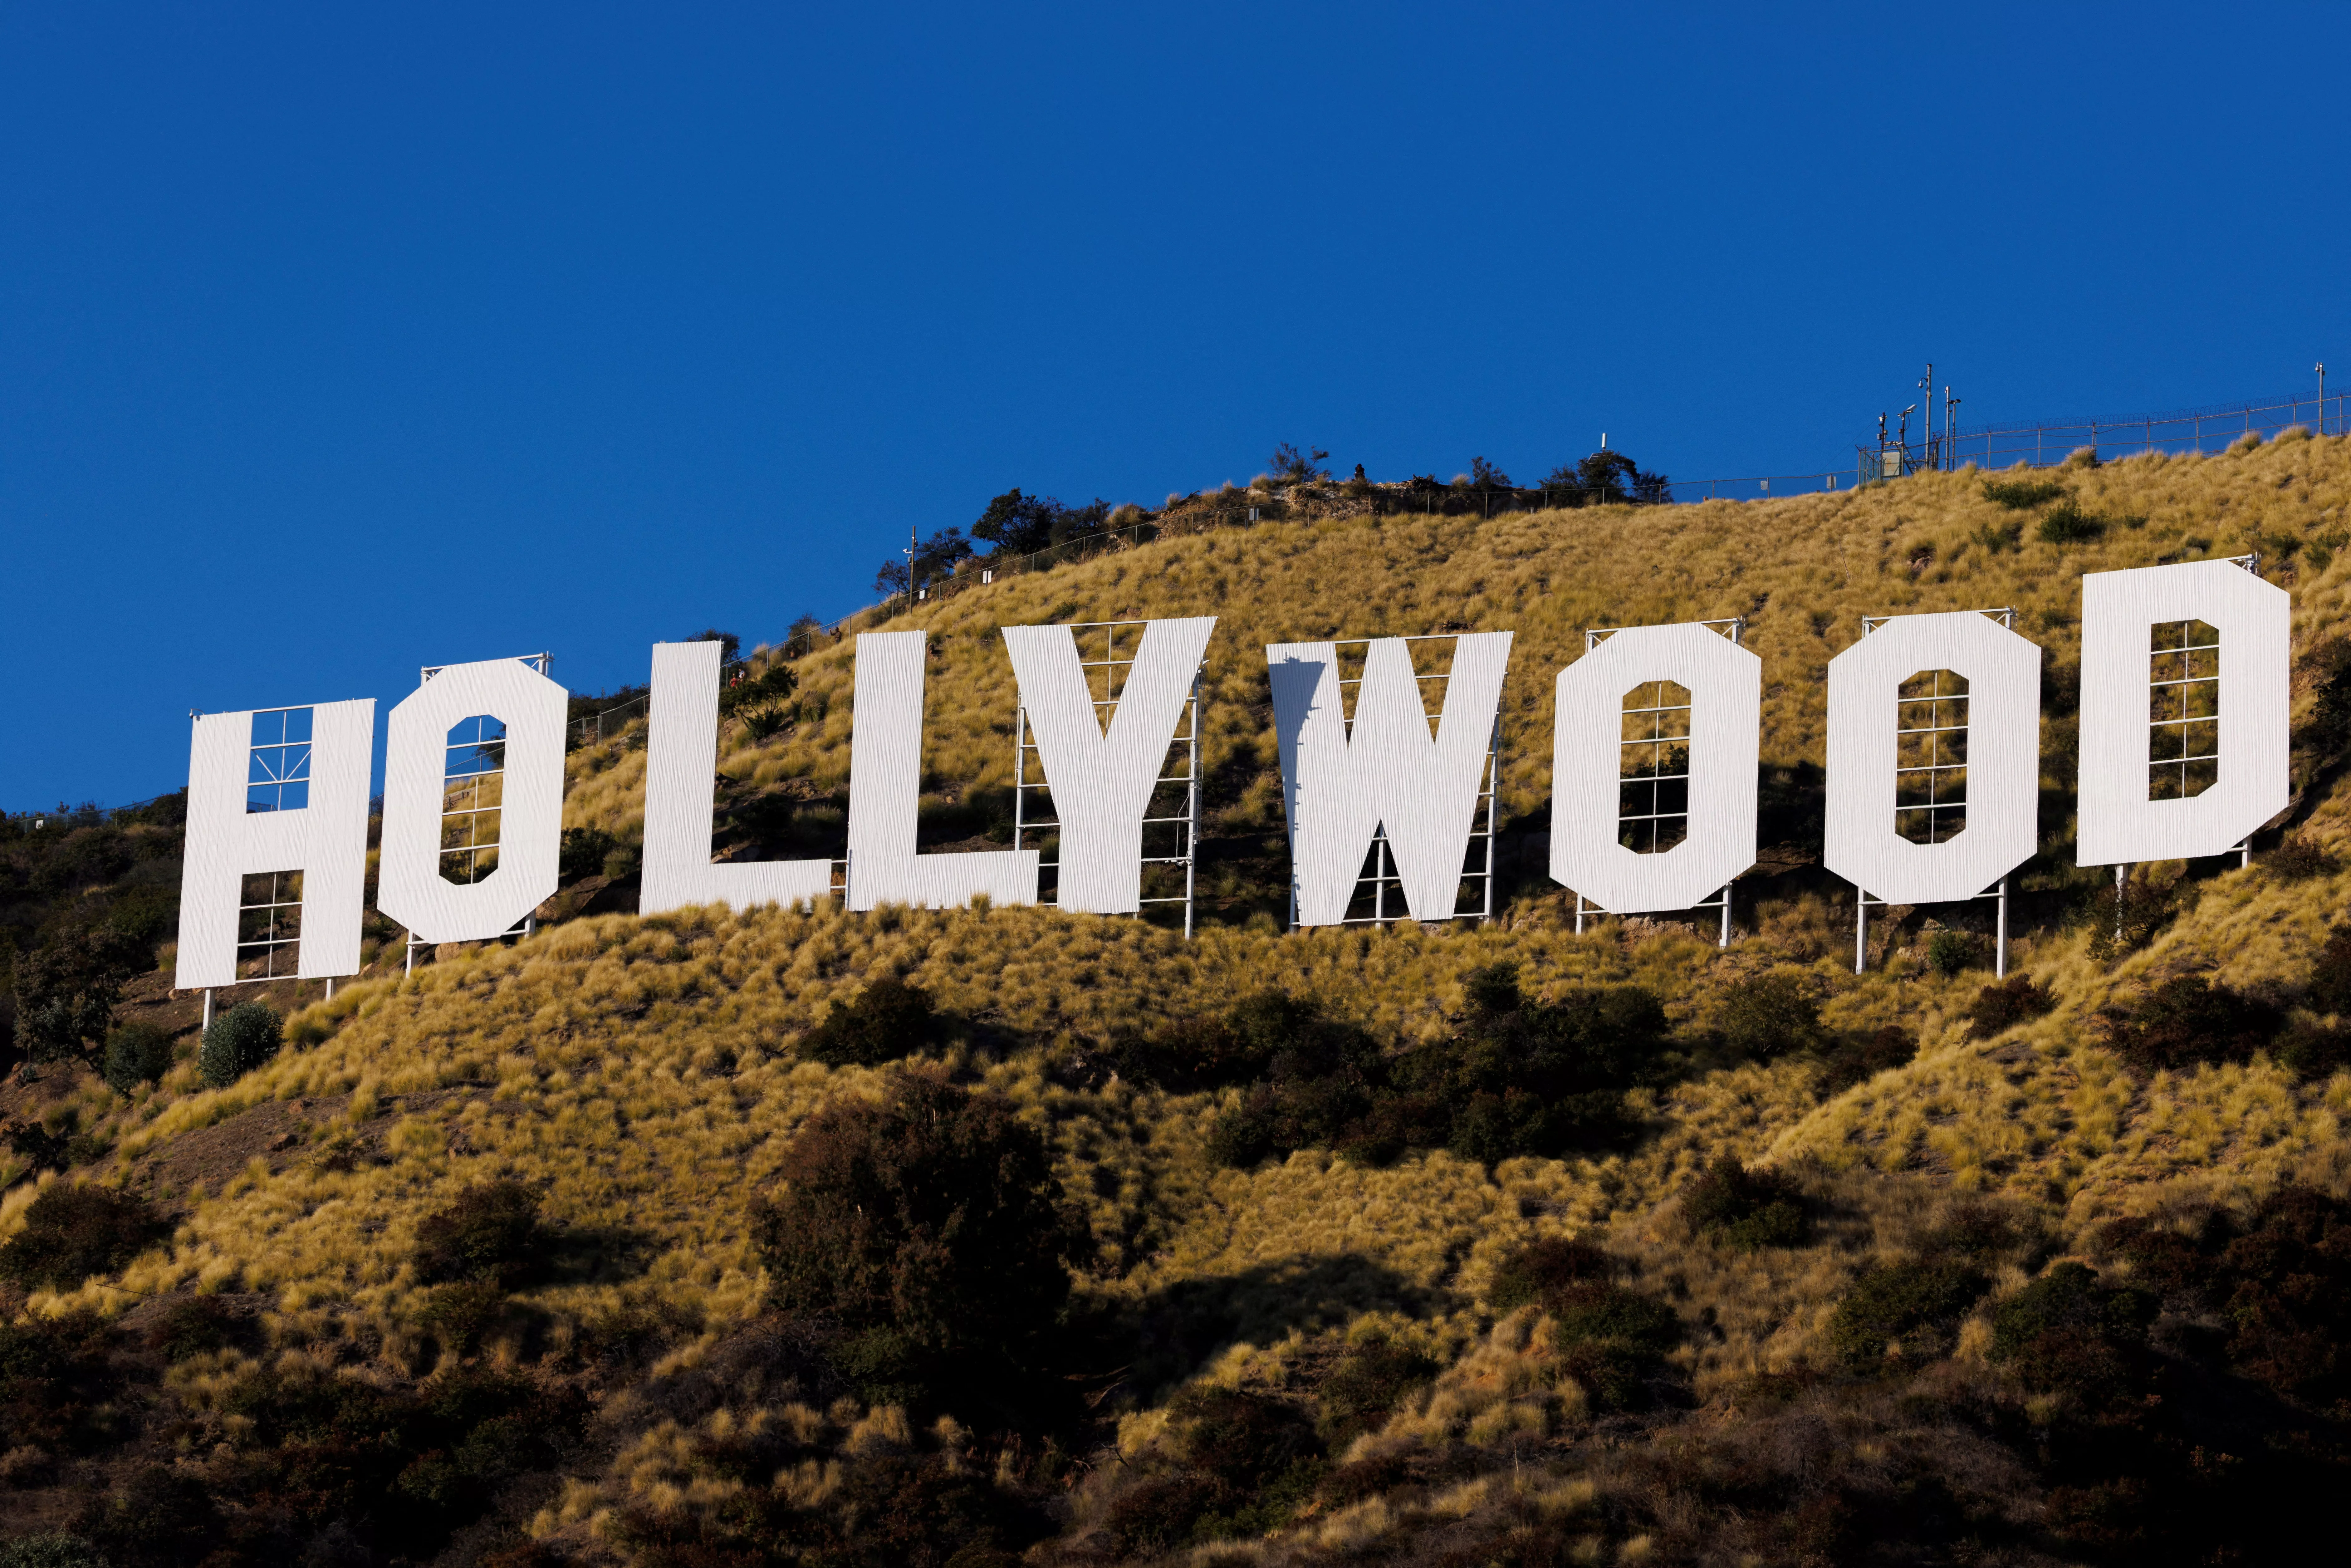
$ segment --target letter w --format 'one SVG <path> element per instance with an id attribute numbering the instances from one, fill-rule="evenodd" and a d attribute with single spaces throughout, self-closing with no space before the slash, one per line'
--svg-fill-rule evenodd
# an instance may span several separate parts
<path id="1" fill-rule="evenodd" d="M 1384 826 L 1407 912 L 1416 919 L 1448 918 L 1454 911 L 1497 717 L 1512 632 L 1487 632 L 1458 636 L 1437 733 L 1433 737 L 1405 638 L 1371 641 L 1350 727 L 1344 720 L 1336 644 L 1328 642 L 1269 645 L 1267 650 L 1293 864 L 1293 892 L 1299 925 L 1341 924 L 1376 831 Z"/>

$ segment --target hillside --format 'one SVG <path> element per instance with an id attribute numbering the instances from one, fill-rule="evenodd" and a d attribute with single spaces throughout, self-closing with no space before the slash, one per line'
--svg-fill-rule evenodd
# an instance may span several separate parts
<path id="1" fill-rule="evenodd" d="M 2349 1287 L 2351 942 L 2331 946 L 2351 856 L 2343 643 L 2351 444 L 2292 436 L 2217 455 L 2056 470 L 2062 492 L 2003 506 L 1971 472 L 1769 503 L 1285 523 L 1199 533 L 965 593 L 890 623 L 930 632 L 925 841 L 977 845 L 1003 828 L 1014 692 L 998 625 L 1213 613 L 1202 932 L 1037 910 L 580 914 L 522 943 L 447 950 L 404 980 L 388 946 L 367 977 L 291 1013 L 285 1051 L 224 1089 L 204 1088 L 193 1052 L 130 1096 L 56 1069 L 9 1087 L 9 1110 L 89 1140 L 62 1171 L 8 1156 L 0 1240 L 23 1238 L 37 1196 L 78 1183 L 131 1196 L 155 1219 L 89 1275 L 23 1291 L 0 1350 L 0 1515 L 9 1534 L 70 1527 L 126 1562 L 2118 1562 L 2252 1560 L 2339 1485 L 2351 1433 Z M 902 1056 L 1009 1102 L 1042 1138 L 1077 1226 L 1052 1408 L 871 1364 L 840 1322 L 787 1307 L 758 1207 L 825 1107 L 892 1095 Z M 1517 632 L 1503 728 L 1511 897 L 1490 926 L 1280 932 L 1280 821 L 1262 643 L 1443 629 Z M 2069 863 L 2079 573 L 2252 549 L 2295 596 L 2298 796 L 2254 859 L 2147 868 L 2127 940 L 2105 943 L 2106 879 Z M 2023 873 L 2010 989 L 1935 933 L 1981 929 L 1969 908 L 1887 911 L 1865 976 L 1851 974 L 1851 894 L 1817 867 L 1825 666 L 1866 615 L 2001 605 L 2046 650 L 2042 852 Z M 1582 652 L 1582 628 L 1739 615 L 1764 664 L 1765 864 L 1743 883 L 1729 950 L 1672 921 L 1601 920 L 1577 936 L 1529 841 L 1546 828 L 1552 676 Z M 768 847 L 820 853 L 845 803 L 851 654 L 846 645 L 799 660 L 800 721 L 761 743 L 726 731 L 727 801 L 790 798 Z M 1645 1043 L 1577 1092 L 1603 1107 L 1568 1131 L 1486 1135 L 1478 1096 L 1426 1073 L 1479 1060 L 1499 1083 L 1573 1029 Z M 527 1275 L 434 1275 L 442 1221 L 496 1180 L 528 1189 L 539 1253 Z M 1209 1071 L 1196 1041 L 1253 1038 L 1275 994 L 1283 1043 L 1363 1083 L 1357 1110 L 1317 1123 L 1280 1064 Z M 567 825 L 632 841 L 641 813 L 641 734 L 575 752 Z M 879 1050 L 838 1045 L 885 977 L 915 988 L 936 1011 Z M 626 896 L 580 867 L 550 915 Z M 1440 1115 L 1451 1135 L 1383 1132 L 1379 1116 Z M 191 1021 L 149 984 L 122 1013 Z"/>

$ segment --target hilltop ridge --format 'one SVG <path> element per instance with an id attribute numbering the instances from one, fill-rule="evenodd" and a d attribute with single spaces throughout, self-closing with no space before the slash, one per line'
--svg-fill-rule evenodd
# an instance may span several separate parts
<path id="1" fill-rule="evenodd" d="M 569 1437 L 470 1491 L 450 1479 L 423 1561 L 489 1562 L 1243 1562 L 1850 1561 L 1878 1542 L 1931 1562 L 2155 1561 L 2123 1515 L 2158 1490 L 2200 1512 L 2180 1551 L 2214 1549 L 2302 1517 L 2271 1492 L 2327 1497 L 2346 1452 L 2335 1394 L 2230 1349 L 2149 1234 L 2212 1249 L 2204 1273 L 2261 1282 L 2219 1249 L 2286 1193 L 2351 1196 L 2343 1012 L 2351 1007 L 2351 946 L 2328 944 L 2351 887 L 2345 611 L 2351 444 L 2293 436 L 2219 455 L 2001 476 L 1965 472 L 1767 503 L 1272 523 L 1183 537 L 967 592 L 882 623 L 930 632 L 925 841 L 977 846 L 1000 829 L 1014 695 L 999 625 L 1213 612 L 1201 932 L 1039 909 L 593 913 L 628 883 L 575 865 L 549 927 L 525 942 L 449 948 L 403 978 L 395 944 L 329 1001 L 291 997 L 285 1051 L 222 1089 L 204 1086 L 192 1053 L 130 1095 L 54 1071 L 9 1103 L 89 1140 L 69 1169 L 6 1162 L 0 1243 L 23 1236 L 37 1196 L 80 1183 L 149 1205 L 163 1228 L 108 1268 L 22 1291 L 19 1322 L 114 1325 L 112 1434 L 29 1436 L 0 1463 L 14 1522 L 75 1523 L 128 1563 L 162 1560 L 125 1521 L 154 1488 L 209 1488 L 186 1539 L 225 1542 L 282 1500 L 308 1387 L 429 1402 L 495 1381 Z M 1045 1436 L 1004 1433 L 855 1372 L 841 1342 L 773 1308 L 756 1207 L 824 1106 L 884 1095 L 907 1061 L 1008 1103 L 1042 1140 L 1079 1227 L 1067 1337 L 1091 1407 Z M 1513 630 L 1502 804 L 1514 877 L 1492 925 L 1280 932 L 1280 816 L 1262 643 L 1444 630 Z M 2070 863 L 2079 573 L 2254 549 L 2295 600 L 2295 801 L 2253 858 L 2156 866 L 2127 941 L 2106 936 L 2105 875 Z M 1852 894 L 1816 865 L 1824 664 L 1868 615 L 2001 605 L 2045 652 L 2041 850 L 2022 874 L 2010 988 L 1993 988 L 1973 911 L 1895 909 L 1873 919 L 1870 972 L 1851 973 Z M 1735 615 L 1764 663 L 1765 863 L 1742 883 L 1733 945 L 1675 921 L 1595 919 L 1583 935 L 1530 852 L 1548 810 L 1552 677 L 1581 652 L 1583 627 Z M 1542 1144 L 1364 1133 L 1382 1109 L 1447 1092 L 1407 1075 L 1524 1043 L 1628 987 L 1657 1002 L 1655 1058 L 1604 1085 L 1617 1122 Z M 799 722 L 758 742 L 737 725 L 721 738 L 728 806 L 782 792 L 794 805 L 767 849 L 810 852 L 835 826 L 846 784 L 851 645 L 799 659 Z M 1287 998 L 1290 1049 L 1338 1039 L 1370 1112 L 1258 1158 L 1235 1154 L 1238 1117 L 1305 1117 L 1273 1069 L 1207 1076 L 1176 1058 L 1266 996 Z M 550 1249 L 540 1275 L 470 1298 L 424 1264 L 434 1219 L 495 1181 L 528 1188 Z M 629 845 L 638 830 L 643 754 L 629 730 L 572 754 L 565 823 Z M 939 1021 L 870 1061 L 821 1042 L 886 977 L 921 991 Z M 2224 1476 L 2184 1457 L 2222 1427 L 2165 1427 L 2143 1395 L 2183 1386 L 2278 1442 Z M 2068 1289 L 2095 1308 L 2106 1385 L 2013 1349 Z M 222 1301 L 242 1327 L 167 1366 L 140 1336 L 193 1301 Z M 940 1509 L 902 1538 L 875 1522 L 950 1477 L 995 1500 Z M 2163 1303 L 2137 1340 L 2124 1329 L 2120 1281 Z M 406 1454 L 369 1497 L 423 1497 Z"/>

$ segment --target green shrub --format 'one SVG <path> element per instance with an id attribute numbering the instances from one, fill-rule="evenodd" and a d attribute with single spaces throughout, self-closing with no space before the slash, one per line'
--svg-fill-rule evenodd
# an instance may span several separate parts
<path id="1" fill-rule="evenodd" d="M 1562 1238 L 1544 1238 L 1530 1243 L 1503 1260 L 1495 1270 L 1487 1295 L 1489 1304 L 1499 1313 L 1533 1302 L 1549 1303 L 1565 1299 L 1563 1293 L 1575 1285 L 1613 1281 L 1618 1270 L 1615 1260 L 1596 1246 L 1579 1240 Z"/>
<path id="2" fill-rule="evenodd" d="M 2011 1367 L 2030 1388 L 2072 1394 L 2097 1406 L 2130 1396 L 2137 1379 L 2147 1330 L 2157 1313 L 2157 1301 L 2147 1292 L 2105 1286 L 2094 1270 L 2076 1260 L 2059 1262 L 1994 1312 L 1991 1359 Z"/>
<path id="3" fill-rule="evenodd" d="M 2102 536 L 2106 528 L 2105 520 L 2082 510 L 2077 502 L 2068 499 L 2053 507 L 2041 518 L 2037 533 L 2042 542 L 2060 545 L 2092 541 Z"/>
<path id="4" fill-rule="evenodd" d="M 89 1276 L 112 1274 L 159 1236 L 162 1228 L 148 1206 L 136 1197 L 100 1186 L 58 1181 L 43 1189 L 25 1209 L 23 1228 L 0 1249 L 0 1277 L 28 1286 L 61 1290 L 76 1289 Z"/>
<path id="5" fill-rule="evenodd" d="M 444 1348 L 461 1356 L 471 1352 L 505 1312 L 507 1296 L 497 1277 L 492 1276 L 443 1284 L 434 1291 L 419 1319 Z"/>
<path id="6" fill-rule="evenodd" d="M 2132 1008 L 2102 1008 L 2097 1018 L 2107 1044 L 2140 1076 L 2187 1069 L 2203 1061 L 2244 1061 L 2275 1037 L 2285 1021 L 2275 1007 L 2197 976 L 2177 976 L 2166 981 Z"/>
<path id="7" fill-rule="evenodd" d="M 2286 834 L 2276 847 L 2262 857 L 2261 863 L 2270 874 L 2288 883 L 2299 882 L 2333 874 L 2341 869 L 2340 861 L 2307 831 Z"/>
<path id="8" fill-rule="evenodd" d="M 132 1023 L 117 1027 L 109 1036 L 104 1051 L 103 1074 L 108 1086 L 127 1096 L 142 1084 L 156 1082 L 168 1071 L 174 1058 L 174 1040 L 170 1033 L 152 1024 Z"/>
<path id="9" fill-rule="evenodd" d="M 1043 1138 L 1001 1096 L 966 1092 L 935 1074 L 901 1071 L 891 1075 L 883 1100 L 844 1096 L 810 1116 L 785 1154 L 774 1195 L 753 1202 L 753 1239 L 779 1305 L 856 1330 L 890 1329 L 927 1355 L 1029 1358 L 1051 1331 L 1071 1288 L 1065 1263 L 1081 1242 L 1078 1223 L 1066 1212 Z"/>
<path id="10" fill-rule="evenodd" d="M 2021 476 L 2015 478 L 1986 480 L 1982 487 L 1985 498 L 2010 510 L 2028 510 L 2066 495 L 2065 486 L 2055 481 L 2034 476 Z"/>
<path id="11" fill-rule="evenodd" d="M 561 835 L 559 856 L 559 877 L 566 882 L 575 882 L 601 873 L 607 857 L 620 845 L 612 834 L 601 829 L 590 826 L 564 829 Z"/>
<path id="12" fill-rule="evenodd" d="M 204 1032 L 197 1060 L 204 1083 L 214 1088 L 225 1087 L 274 1057 L 282 1043 L 282 1021 L 278 1013 L 263 1002 L 248 1002 L 234 1007 L 215 1018 Z"/>
<path id="13" fill-rule="evenodd" d="M 1935 932 L 1927 942 L 1925 956 L 1928 967 L 1938 975 L 1952 977 L 1980 962 L 1980 945 L 1975 936 L 1962 931 L 1945 929 Z"/>
<path id="14" fill-rule="evenodd" d="M 835 1006 L 800 1041 L 799 1051 L 804 1059 L 833 1065 L 876 1066 L 917 1053 L 934 1043 L 939 1020 L 928 994 L 890 975 L 874 977 L 852 1002 Z"/>
<path id="15" fill-rule="evenodd" d="M 2339 925 L 2332 928 L 2314 960 L 2306 986 L 2306 1000 L 2313 1010 L 2322 1014 L 2351 1014 L 2351 928 Z"/>
<path id="16" fill-rule="evenodd" d="M 2027 1019 L 2049 1013 L 2056 1005 L 2053 993 L 2022 974 L 2003 981 L 1986 986 L 1981 989 L 1969 1009 L 1970 1039 L 1988 1040 Z"/>
<path id="17" fill-rule="evenodd" d="M 223 1348 L 236 1341 L 239 1323 L 238 1316 L 214 1296 L 198 1295 L 172 1303 L 160 1314 L 146 1334 L 147 1346 L 161 1353 L 167 1363 L 173 1364 Z"/>
<path id="18" fill-rule="evenodd" d="M 1788 967 L 1763 974 L 1730 988 L 1719 1013 L 1718 1025 L 1727 1044 L 1742 1054 L 1765 1059 L 1824 1044 L 1826 1037 L 1819 1020 L 1819 1003 L 1813 985 L 1805 976 Z"/>
<path id="19" fill-rule="evenodd" d="M 1886 1025 L 1866 1034 L 1854 1033 L 1824 1059 L 1819 1092 L 1831 1096 L 1882 1072 L 1904 1066 L 1915 1059 L 1918 1049 L 1917 1036 L 1897 1025 Z"/>
<path id="20" fill-rule="evenodd" d="M 1828 1334 L 1832 1354 L 1850 1370 L 1863 1373 L 1876 1368 L 1891 1354 L 1914 1362 L 1943 1352 L 1949 1331 L 1989 1286 L 1990 1281 L 1968 1259 L 1945 1255 L 1877 1265 L 1863 1272 L 1834 1313 Z"/>
<path id="21" fill-rule="evenodd" d="M 1810 1218 L 1798 1186 L 1787 1178 L 1768 1170 L 1748 1168 L 1736 1156 L 1725 1154 L 1687 1192 L 1682 1199 L 1684 1215 L 1697 1233 L 1740 1250 L 1753 1250 L 1767 1246 L 1801 1246 L 1810 1234 Z"/>
<path id="22" fill-rule="evenodd" d="M 533 1281 L 544 1265 L 545 1243 L 537 1225 L 538 1198 L 529 1186 L 512 1179 L 501 1179 L 466 1188 L 447 1207 L 427 1217 L 419 1226 L 413 1257 L 417 1277 L 423 1283 L 485 1281 L 499 1290 L 513 1290 Z"/>
<path id="23" fill-rule="evenodd" d="M 1333 1451 L 1343 1448 L 1357 1434 L 1374 1428 L 1410 1391 L 1431 1382 L 1440 1369 L 1434 1360 L 1409 1347 L 1397 1345 L 1380 1335 L 1353 1346 L 1327 1374 L 1316 1394 L 1322 1410 L 1317 1427 L 1324 1441 Z"/>

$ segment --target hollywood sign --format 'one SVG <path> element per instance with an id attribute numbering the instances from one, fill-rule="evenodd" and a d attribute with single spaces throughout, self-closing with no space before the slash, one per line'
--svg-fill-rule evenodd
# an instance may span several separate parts
<path id="1" fill-rule="evenodd" d="M 2085 866 L 2223 853 L 2287 803 L 2289 595 L 2230 561 L 2211 560 L 2085 576 L 2076 854 Z M 2032 853 L 2035 839 L 2042 650 L 1986 613 L 1951 612 L 1876 620 L 1829 667 L 1825 866 L 1885 903 L 1920 904 L 1979 897 Z M 1618 915 L 1693 908 L 1755 862 L 1761 660 L 1709 624 L 1618 629 L 1557 675 L 1550 875 L 1592 905 Z M 1498 719 L 1512 633 L 1458 635 L 1434 734 L 1405 639 L 1370 641 L 1350 721 L 1333 642 L 1267 647 L 1299 925 L 1342 922 L 1376 833 L 1384 836 L 1405 914 L 1425 920 L 1453 916 Z M 438 667 L 389 716 L 377 907 L 425 943 L 507 935 L 558 888 L 568 693 L 527 661 L 503 660 Z M 361 700 L 199 716 L 193 722 L 176 984 L 192 989 L 236 984 L 247 877 L 299 871 L 298 977 L 335 977 L 360 969 L 374 703 Z M 1059 908 L 1113 915 L 1140 910 L 1143 824 L 1216 621 L 1206 617 L 1148 622 L 1105 728 L 1068 625 L 1004 627 L 1019 696 L 1060 817 Z M 1040 852 L 917 852 L 926 633 L 863 633 L 855 651 L 845 906 L 1036 904 Z M 653 647 L 639 907 L 647 914 L 697 904 L 814 904 L 832 895 L 831 860 L 713 863 L 711 854 L 721 650 L 707 641 Z M 1674 757 L 1687 788 L 1680 841 L 1648 853 L 1625 841 L 1625 719 L 1635 706 L 1687 715 Z M 1904 831 L 1906 742 L 1927 733 L 1964 759 L 1964 827 L 1947 836 Z M 443 874 L 452 822 L 495 812 L 496 871 L 472 882 Z M 1905 684 L 1925 671 L 1964 680 L 1964 716 L 1905 727 Z M 480 727 L 484 716 L 503 726 L 501 767 L 478 768 Z M 1639 706 L 1627 695 L 1673 688 L 1687 696 Z"/>

